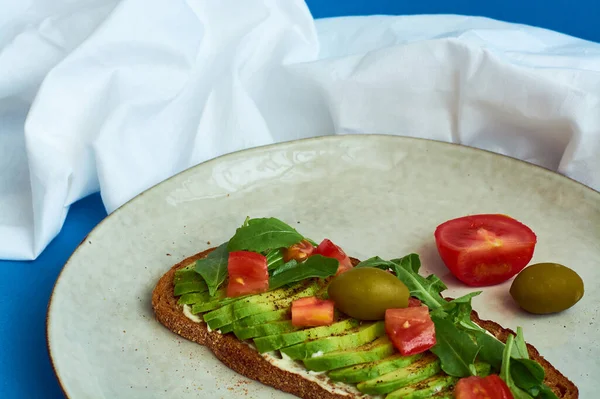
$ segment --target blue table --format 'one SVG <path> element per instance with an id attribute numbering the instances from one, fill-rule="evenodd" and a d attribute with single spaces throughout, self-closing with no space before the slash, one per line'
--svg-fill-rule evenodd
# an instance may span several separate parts
<path id="1" fill-rule="evenodd" d="M 10 262 L 0 261 L 0 398 L 64 398 L 53 372 L 48 355 L 45 336 L 45 318 L 49 296 L 61 268 L 81 241 L 106 215 L 99 195 L 95 194 L 80 201 L 72 206 L 62 231 L 37 260 L 32 262 Z M 550 2 L 540 0 L 491 2 L 463 0 L 448 2 L 441 0 L 425 0 L 410 3 L 400 0 L 307 0 L 308 4 L 315 18 L 346 15 L 385 14 L 430 14 L 443 13 L 477 15 L 548 28 L 586 39 L 600 42 L 600 31 L 595 16 L 600 15 L 600 3 L 593 0 L 579 1 L 576 6 L 570 6 L 568 0 L 554 0 Z"/>

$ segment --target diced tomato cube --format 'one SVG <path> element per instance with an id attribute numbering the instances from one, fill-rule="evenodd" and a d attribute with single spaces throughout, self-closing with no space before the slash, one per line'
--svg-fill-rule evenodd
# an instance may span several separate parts
<path id="1" fill-rule="evenodd" d="M 293 302 L 291 307 L 292 319 L 292 325 L 299 327 L 305 327 L 324 326 L 332 324 L 334 319 L 334 302 L 330 300 L 325 300 L 319 299 L 313 296 L 299 299 Z"/>
<path id="2" fill-rule="evenodd" d="M 266 257 L 258 253 L 247 251 L 235 251 L 229 253 L 228 264 L 228 271 L 229 279 L 227 289 L 227 296 L 230 297 L 266 292 L 269 287 L 269 277 Z"/>
<path id="3" fill-rule="evenodd" d="M 385 316 L 385 325 L 387 334 L 394 345 L 400 352 L 404 356 L 420 353 L 429 349 L 436 344 L 435 327 L 433 322 L 430 317 L 428 308 L 424 306 L 412 307 L 393 309 L 387 309 Z"/>
<path id="4" fill-rule="evenodd" d="M 337 259 L 339 262 L 339 266 L 336 275 L 341 274 L 353 268 L 352 263 L 350 259 L 341 248 L 328 239 L 324 239 L 318 246 L 315 253 L 323 256 Z"/>
<path id="5" fill-rule="evenodd" d="M 304 297 L 296 300 L 292 302 L 292 308 L 296 307 L 300 307 L 304 306 L 317 304 L 319 301 L 318 297 L 313 296 L 309 296 L 311 297 Z"/>
<path id="6" fill-rule="evenodd" d="M 512 393 L 506 383 L 496 374 L 492 374 L 486 377 L 473 376 L 460 379 L 455 387 L 454 393 L 456 399 L 514 399 Z"/>

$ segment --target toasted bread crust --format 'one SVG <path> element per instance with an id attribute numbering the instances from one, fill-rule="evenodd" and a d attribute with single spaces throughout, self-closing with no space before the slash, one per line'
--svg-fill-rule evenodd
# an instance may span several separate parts
<path id="1" fill-rule="evenodd" d="M 156 319 L 168 329 L 184 338 L 209 348 L 219 360 L 231 369 L 240 374 L 274 388 L 297 396 L 304 399 L 358 399 L 366 396 L 350 394 L 346 395 L 333 393 L 323 388 L 317 383 L 306 379 L 299 375 L 277 368 L 266 360 L 257 352 L 239 340 L 232 334 L 220 334 L 216 332 L 209 332 L 206 325 L 193 322 L 183 314 L 182 306 L 178 304 L 173 292 L 175 271 L 198 259 L 203 258 L 215 248 L 212 248 L 187 258 L 175 265 L 165 274 L 161 278 L 153 291 L 152 304 Z M 577 387 L 540 355 L 533 345 L 527 344 L 529 354 L 531 359 L 536 360 L 546 371 L 545 383 L 552 389 L 559 398 L 568 399 L 577 399 L 579 395 Z M 487 330 L 503 342 L 505 342 L 509 334 L 516 334 L 511 330 L 503 327 L 493 321 L 480 319 L 476 311 L 472 311 L 472 320 Z M 354 265 L 359 261 L 353 259 Z"/>

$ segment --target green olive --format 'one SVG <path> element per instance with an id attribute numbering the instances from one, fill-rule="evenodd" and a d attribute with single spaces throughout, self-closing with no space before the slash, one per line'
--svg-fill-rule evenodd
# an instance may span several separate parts
<path id="1" fill-rule="evenodd" d="M 361 268 L 355 268 L 337 276 L 331 282 L 328 288 L 329 298 L 333 300 L 337 308 L 344 313 L 359 320 L 381 320 L 385 318 L 385 310 L 391 308 L 404 308 L 408 306 L 409 290 L 398 278 L 387 272 L 373 267 L 365 267 Z"/>
<path id="2" fill-rule="evenodd" d="M 521 308 L 531 313 L 538 314 L 544 314 L 560 312 L 569 308 L 576 304 L 584 296 L 584 285 L 580 276 L 573 270 L 565 266 L 554 263 L 539 263 L 530 266 L 522 270 L 513 281 L 510 290 L 511 295 Z"/>

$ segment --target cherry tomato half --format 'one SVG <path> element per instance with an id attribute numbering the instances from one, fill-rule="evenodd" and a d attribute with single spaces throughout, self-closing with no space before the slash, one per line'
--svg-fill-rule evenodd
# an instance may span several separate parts
<path id="1" fill-rule="evenodd" d="M 484 286 L 498 284 L 511 278 L 521 271 L 531 260 L 537 240 L 536 236 L 530 228 L 509 216 L 497 214 L 479 214 L 450 220 L 438 226 L 434 235 L 438 251 L 443 261 L 453 275 L 469 286 Z"/>

